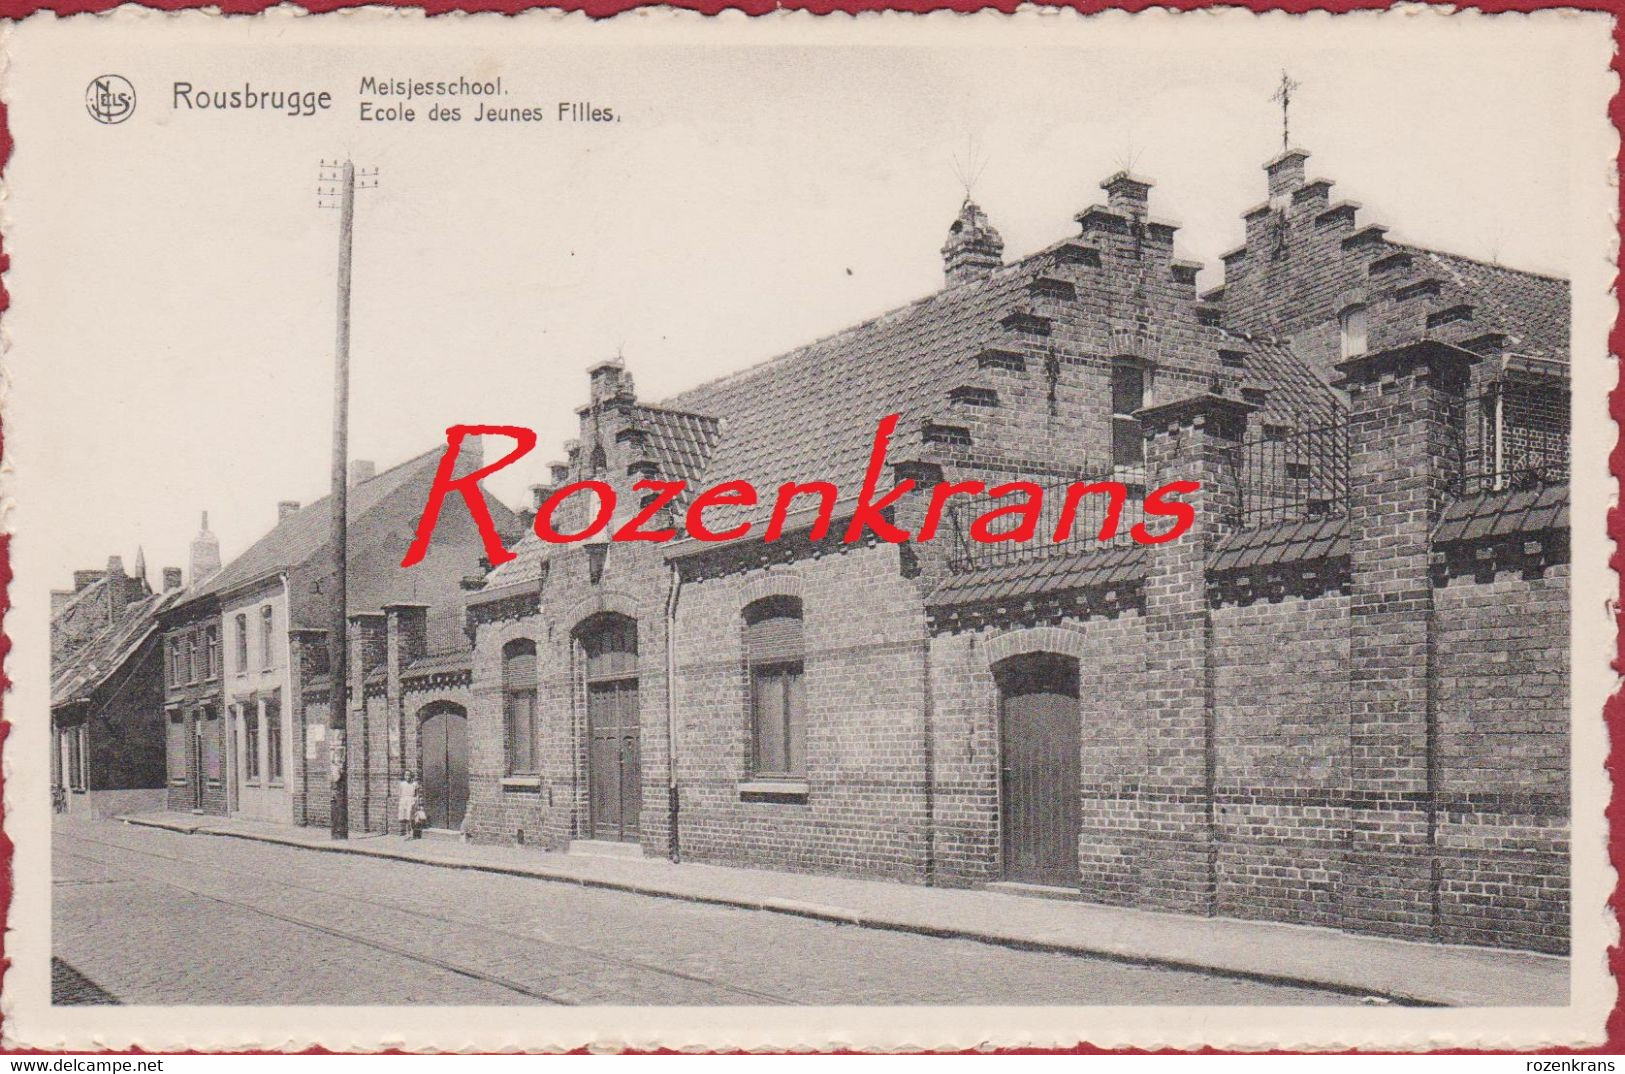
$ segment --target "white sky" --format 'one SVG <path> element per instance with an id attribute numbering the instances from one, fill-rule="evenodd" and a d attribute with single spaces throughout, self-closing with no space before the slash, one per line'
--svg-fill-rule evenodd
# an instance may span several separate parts
<path id="1" fill-rule="evenodd" d="M 755 362 L 936 289 L 941 278 L 940 248 L 961 196 L 950 160 L 973 136 L 988 159 L 975 193 L 1016 257 L 1073 232 L 1072 214 L 1104 196 L 1096 184 L 1127 161 L 1155 181 L 1153 213 L 1182 223 L 1180 252 L 1209 264 L 1200 285 L 1219 283 L 1217 255 L 1241 242 L 1241 212 L 1264 199 L 1263 162 L 1279 150 L 1279 108 L 1268 99 L 1283 65 L 1299 80 L 1292 140 L 1313 153 L 1309 166 L 1398 237 L 1545 272 L 1569 274 L 1574 237 L 1562 206 L 1576 109 L 1563 42 L 1515 16 L 1374 17 L 1255 20 L 1198 15 L 1151 24 L 1057 20 L 1053 47 L 984 32 L 937 18 L 915 48 L 844 47 L 853 21 L 825 22 L 797 48 L 575 47 L 571 42 L 649 33 L 656 25 L 511 23 L 479 42 L 488 20 L 402 25 L 436 48 L 394 49 L 377 33 L 321 43 L 313 19 L 215 24 L 211 49 L 156 18 L 122 34 L 82 19 L 23 27 L 6 87 L 18 148 L 8 171 L 12 299 L 8 456 L 24 477 L 14 518 L 17 559 L 66 586 L 70 571 L 144 548 L 154 584 L 162 565 L 183 565 L 200 510 L 207 509 L 228 561 L 271 526 L 279 498 L 314 499 L 325 491 L 328 461 L 336 214 L 315 208 L 316 162 L 345 152 L 382 172 L 382 188 L 361 195 L 356 246 L 351 453 L 388 466 L 438 443 L 448 423 L 510 423 L 538 429 L 540 448 L 491 487 L 516 507 L 573 431 L 589 365 L 621 350 L 648 401 Z M 586 100 L 624 114 L 619 125 L 445 126 L 427 123 L 366 129 L 353 118 L 359 77 L 451 76 L 501 73 L 515 104 Z M 170 113 L 167 86 L 178 78 L 203 86 L 330 89 L 337 103 L 323 118 Z M 82 106 L 85 83 L 108 70 L 129 77 L 141 95 L 135 118 L 115 128 L 92 123 Z"/>

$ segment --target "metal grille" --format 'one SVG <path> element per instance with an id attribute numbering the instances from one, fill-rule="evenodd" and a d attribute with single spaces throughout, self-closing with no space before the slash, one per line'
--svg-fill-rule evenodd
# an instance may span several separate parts
<path id="1" fill-rule="evenodd" d="M 1493 387 L 1483 395 L 1467 401 L 1457 430 L 1462 462 L 1461 495 L 1567 482 L 1570 466 L 1570 417 L 1566 392 L 1548 387 L 1507 383 Z"/>
<path id="2" fill-rule="evenodd" d="M 995 500 L 985 496 L 952 501 L 943 516 L 941 536 L 952 541 L 953 553 L 948 564 L 951 571 L 959 573 L 1058 555 L 1072 554 L 1132 543 L 1131 527 L 1145 520 L 1146 471 L 1143 466 L 1118 466 L 1109 475 L 1043 484 L 1039 519 L 1031 541 L 978 542 L 972 538 L 972 524 L 981 515 L 1014 502 L 1010 499 Z M 1110 539 L 1100 538 L 1113 498 L 1102 491 L 1083 496 L 1074 509 L 1071 530 L 1063 541 L 1054 541 L 1071 485 L 1110 481 L 1122 483 L 1128 491 Z M 1020 519 L 1016 516 L 1005 516 L 992 524 L 993 533 L 1009 531 Z M 1149 526 L 1158 533 L 1173 523 L 1168 519 L 1153 519 Z"/>
<path id="3" fill-rule="evenodd" d="M 1239 525 L 1242 529 L 1343 515 L 1347 511 L 1349 482 L 1349 431 L 1346 415 L 1339 410 L 1327 424 L 1296 430 L 1266 428 L 1265 435 L 1240 444 Z"/>

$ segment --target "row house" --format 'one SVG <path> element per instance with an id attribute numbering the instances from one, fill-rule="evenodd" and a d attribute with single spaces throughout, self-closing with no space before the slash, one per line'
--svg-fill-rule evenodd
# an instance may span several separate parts
<path id="1" fill-rule="evenodd" d="M 163 569 L 163 589 L 155 593 L 147 582 L 144 558 L 138 553 L 133 572 L 126 574 L 121 557 L 111 557 L 105 569 L 76 571 L 74 590 L 53 592 L 51 686 L 51 773 L 57 808 L 66 813 L 105 816 L 163 809 L 166 803 L 165 745 L 160 617 L 181 595 L 181 571 L 177 568 Z"/>
<path id="2" fill-rule="evenodd" d="M 986 213 L 967 200 L 948 230 L 940 292 L 659 404 L 642 401 L 620 361 L 592 367 L 578 431 L 537 496 L 582 479 L 608 482 L 628 505 L 641 478 L 860 486 L 878 419 L 898 413 L 888 478 L 1047 486 L 1111 477 L 1136 489 L 1196 479 L 1197 524 L 1180 540 L 1152 547 L 1097 539 L 1094 513 L 1063 544 L 987 545 L 965 539 L 968 517 L 955 510 L 931 543 L 838 542 L 851 502 L 836 503 L 831 537 L 818 537 L 816 510 L 791 513 L 779 542 L 758 539 L 769 506 L 707 513 L 713 531 L 746 520 L 759 528 L 740 541 L 548 545 L 531 536 L 463 602 L 472 653 L 432 655 L 420 638 L 435 605 L 386 608 L 362 632 L 378 721 L 401 724 L 443 813 L 477 840 L 592 849 L 949 885 L 1064 892 L 1111 904 L 1322 925 L 1395 936 L 1551 950 L 1567 947 L 1568 598 L 1567 577 L 1568 284 L 1391 240 L 1290 152 L 1266 164 L 1266 202 L 1244 214 L 1246 243 L 1225 256 L 1225 284 L 1199 295 L 1196 264 L 1175 254 L 1176 226 L 1150 213 L 1150 181 L 1119 172 L 1067 237 L 1011 263 Z M 896 505 L 897 524 L 917 528 L 927 504 L 917 492 Z"/>
<path id="3" fill-rule="evenodd" d="M 195 581 L 163 615 L 170 808 L 287 824 L 328 824 L 330 808 L 329 720 L 335 692 L 348 709 L 352 740 L 354 815 L 372 825 L 373 806 L 403 774 L 399 727 L 375 752 L 365 727 L 365 684 L 355 680 L 338 693 L 329 679 L 328 640 L 333 595 L 331 499 L 325 497 L 305 507 L 293 500 L 279 503 L 277 525 L 242 554 Z M 364 460 L 352 464 L 348 494 L 347 614 L 358 629 L 400 601 L 442 608 L 434 633 L 436 650 L 462 637 L 460 597 L 469 579 L 480 577 L 483 545 L 463 502 L 448 503 L 437 527 L 431 556 L 411 572 L 397 566 L 415 527 L 443 451 L 437 448 L 380 473 Z M 513 534 L 518 522 L 504 506 L 488 497 L 487 507 L 501 532 Z M 477 441 L 457 460 L 461 473 L 479 467 Z"/>

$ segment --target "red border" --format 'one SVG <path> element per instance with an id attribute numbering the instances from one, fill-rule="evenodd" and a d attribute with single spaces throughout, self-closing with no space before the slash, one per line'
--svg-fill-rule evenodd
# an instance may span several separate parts
<path id="1" fill-rule="evenodd" d="M 364 6 L 393 6 L 438 15 L 455 12 L 515 14 L 534 9 L 550 9 L 604 18 L 642 7 L 669 6 L 712 15 L 731 9 L 755 16 L 788 9 L 820 14 L 877 11 L 925 12 L 942 10 L 1014 12 L 1020 0 L 762 0 L 669 0 L 664 6 L 642 0 L 561 0 L 554 4 L 521 0 L 301 0 L 294 5 L 312 13 Z M 1069 8 L 1085 14 L 1109 10 L 1138 11 L 1156 7 L 1184 11 L 1216 7 L 1237 7 L 1259 12 L 1342 12 L 1387 9 L 1392 0 L 1234 0 L 1230 3 L 1201 0 L 1076 0 L 1043 6 Z M 1558 8 L 1607 12 L 1614 17 L 1615 54 L 1610 67 L 1625 85 L 1625 0 L 1469 0 L 1452 6 L 1490 13 L 1527 12 Z M 1625 936 L 1625 794 L 1621 793 L 1622 776 L 1616 775 L 1608 809 L 1610 860 L 1619 878 L 1609 904 Z M 1607 531 L 1615 546 L 1609 561 L 1617 576 L 1625 580 L 1625 439 L 1617 438 L 1609 460 L 1616 483 L 1616 506 L 1608 512 Z M 0 0 L 0 19 L 18 19 L 43 11 L 60 16 L 111 11 L 127 0 Z M 1625 691 L 1611 694 L 1603 712 L 1610 739 L 1607 766 L 1611 774 L 1625 773 Z M 167 11 L 215 7 L 229 14 L 254 14 L 278 5 L 278 0 L 146 0 L 141 6 Z M 1541 1049 L 1528 1054 L 1625 1054 L 1625 992 L 1622 988 L 1606 1024 L 1607 1042 L 1593 1049 Z M 1085 1044 L 1066 1049 L 1002 1049 L 991 1054 L 1171 1054 L 1180 1050 L 1104 1049 Z M 0 829 L 0 921 L 9 922 L 13 844 Z M 0 631 L 0 764 L 11 727 L 3 718 L 11 681 L 4 668 L 11 646 L 9 636 Z M 1625 586 L 1611 600 L 1616 629 L 1615 673 L 1625 674 Z M 0 534 L 0 623 L 10 606 L 10 535 Z M 0 175 L 14 150 L 6 106 L 0 101 Z M 1612 356 L 1625 355 L 1625 303 L 1623 299 L 1608 341 Z M 1609 116 L 1625 147 L 1625 92 L 1622 88 L 1609 103 Z M 1625 381 L 1617 381 L 1609 396 L 1610 414 L 1625 429 Z M 1608 951 L 1610 973 L 1618 983 L 1625 975 L 1625 947 L 1616 945 Z M 1625 222 L 1625 155 L 1617 158 L 1620 221 Z M 1622 228 L 1616 268 L 1625 276 L 1625 232 Z M 0 973 L 11 968 L 5 953 L 5 933 L 0 930 Z M 9 268 L 9 255 L 0 234 L 0 273 Z M 0 315 L 10 307 L 9 293 L 0 281 Z M 1430 1054 L 1487 1054 L 1473 1049 L 1440 1049 Z M 34 1049 L 0 1050 L 0 1054 L 57 1054 Z M 118 1054 L 179 1054 L 132 1049 Z M 316 1046 L 302 1054 L 336 1054 Z M 1195 1054 L 1222 1054 L 1219 1049 L 1201 1048 Z M 0 425 L 0 459 L 4 454 L 4 428 Z M 648 1054 L 677 1054 L 663 1049 Z"/>

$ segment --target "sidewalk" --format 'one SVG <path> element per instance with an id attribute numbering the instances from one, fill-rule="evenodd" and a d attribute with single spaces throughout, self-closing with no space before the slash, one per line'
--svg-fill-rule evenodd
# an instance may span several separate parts
<path id="1" fill-rule="evenodd" d="M 403 840 L 392 836 L 366 836 L 336 843 L 322 830 L 178 813 L 151 813 L 120 816 L 125 823 L 186 833 L 233 837 L 310 849 L 498 873 L 814 918 L 853 925 L 1113 959 L 1386 997 L 1399 1002 L 1461 1006 L 1556 1006 L 1568 1003 L 1568 959 L 1537 954 L 1391 940 L 1310 927 L 1160 913 L 991 892 L 698 864 L 674 865 L 663 859 L 605 857 L 544 852 L 534 848 L 472 845 L 448 839 Z"/>

